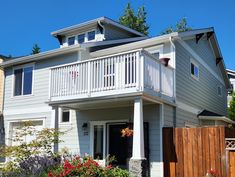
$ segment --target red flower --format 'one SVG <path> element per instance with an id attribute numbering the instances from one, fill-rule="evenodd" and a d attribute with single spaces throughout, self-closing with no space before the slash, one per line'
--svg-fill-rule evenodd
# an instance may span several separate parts
<path id="1" fill-rule="evenodd" d="M 49 177 L 54 177 L 54 176 L 51 171 L 50 173 L 49 171 L 48 176 Z"/>
<path id="2" fill-rule="evenodd" d="M 111 163 L 110 165 L 106 166 L 107 169 L 111 169 L 112 167 Z"/>

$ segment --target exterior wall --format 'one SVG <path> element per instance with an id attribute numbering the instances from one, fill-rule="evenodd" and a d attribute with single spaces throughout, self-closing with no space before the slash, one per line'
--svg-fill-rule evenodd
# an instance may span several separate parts
<path id="1" fill-rule="evenodd" d="M 32 90 L 33 94 L 31 95 L 13 97 L 13 68 L 11 67 L 5 69 L 5 79 L 4 102 L 4 123 L 5 127 L 6 137 L 9 136 L 9 130 L 10 122 L 14 121 L 39 119 L 44 121 L 45 127 L 51 127 L 51 121 L 52 109 L 47 103 L 49 96 L 49 68 L 58 65 L 78 61 L 78 56 L 77 52 L 72 54 L 66 55 L 56 58 L 51 58 L 47 60 L 42 60 L 34 63 L 33 80 L 33 88 Z"/>
<path id="2" fill-rule="evenodd" d="M 206 109 L 210 111 L 214 112 L 218 114 L 226 115 L 227 92 L 225 88 L 224 83 L 221 83 L 203 64 L 198 61 L 199 59 L 189 52 L 178 42 L 176 42 L 176 98 L 177 102 L 181 102 L 197 109 L 200 110 Z M 195 40 L 187 41 L 187 42 L 197 55 L 199 55 L 207 64 L 218 76 L 220 79 L 220 75 L 217 66 L 212 67 L 212 65 L 215 65 L 215 60 L 212 56 L 211 52 L 212 52 L 208 45 L 203 44 L 208 42 L 207 41 L 199 42 L 196 47 L 192 42 L 196 43 Z M 190 60 L 191 58 L 199 64 L 199 80 L 194 79 L 191 75 L 190 70 Z M 222 86 L 222 96 L 219 96 L 217 92 L 218 86 Z M 205 49 L 202 52 L 202 48 L 207 48 Z"/>
<path id="3" fill-rule="evenodd" d="M 124 31 L 111 25 L 105 25 L 105 40 L 110 40 L 121 39 L 125 38 L 136 37 L 135 35 L 126 31 Z"/>
<path id="4" fill-rule="evenodd" d="M 133 107 L 125 107 L 121 108 L 117 108 L 103 109 L 91 110 L 75 111 L 72 115 L 72 121 L 70 125 L 64 126 L 60 126 L 61 130 L 68 130 L 67 134 L 63 135 L 62 139 L 65 141 L 59 145 L 59 149 L 66 147 L 74 153 L 78 153 L 82 156 L 86 153 L 90 154 L 90 126 L 88 129 L 88 134 L 84 133 L 84 131 L 82 127 L 83 123 L 88 123 L 88 125 L 90 121 L 124 121 L 128 122 L 129 120 L 133 120 Z M 159 105 L 149 105 L 144 107 L 143 111 L 144 113 L 144 121 L 149 122 L 149 140 L 150 156 L 150 160 L 151 176 L 158 177 L 160 172 L 162 163 L 160 161 L 160 133 L 159 124 L 160 121 L 159 116 Z"/>
<path id="5" fill-rule="evenodd" d="M 176 122 L 175 117 L 176 119 L 175 114 L 175 108 L 169 105 L 165 104 L 164 107 L 164 123 L 163 127 L 174 127 L 175 125 L 175 120 Z"/>
<path id="6" fill-rule="evenodd" d="M 197 114 L 191 112 L 178 108 L 176 108 L 176 127 L 190 127 L 199 126 L 200 124 L 200 122 L 197 116 Z"/>

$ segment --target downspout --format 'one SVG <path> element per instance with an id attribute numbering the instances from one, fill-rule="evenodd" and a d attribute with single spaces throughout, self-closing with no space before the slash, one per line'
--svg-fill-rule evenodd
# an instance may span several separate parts
<path id="1" fill-rule="evenodd" d="M 103 40 L 105 40 L 105 29 L 104 24 L 103 26 L 100 20 L 98 21 L 99 27 L 100 25 L 103 29 Z"/>
<path id="2" fill-rule="evenodd" d="M 173 94 L 175 95 L 173 95 L 176 103 L 176 55 L 175 48 L 176 48 L 174 43 L 173 40 L 173 36 L 171 36 L 170 35 L 169 40 L 171 44 L 171 55 L 173 62 L 174 73 L 173 71 L 174 75 L 173 73 L 174 80 L 173 78 L 174 84 L 174 90 Z"/>

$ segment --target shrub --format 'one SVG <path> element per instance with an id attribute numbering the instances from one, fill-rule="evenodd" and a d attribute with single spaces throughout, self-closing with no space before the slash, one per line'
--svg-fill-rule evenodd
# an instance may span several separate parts
<path id="1" fill-rule="evenodd" d="M 70 160 L 66 160 L 58 166 L 53 167 L 48 173 L 48 177 L 67 177 L 71 176 L 90 177 L 128 177 L 130 176 L 128 171 L 121 169 L 117 167 L 112 167 L 112 165 L 108 165 L 104 167 L 100 166 L 95 160 L 90 157 L 88 157 L 80 158 L 79 156 L 75 157 Z"/>

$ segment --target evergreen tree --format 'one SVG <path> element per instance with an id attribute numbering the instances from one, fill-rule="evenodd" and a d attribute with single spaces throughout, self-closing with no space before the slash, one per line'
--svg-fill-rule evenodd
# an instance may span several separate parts
<path id="1" fill-rule="evenodd" d="M 137 31 L 146 35 L 148 35 L 148 31 L 149 27 L 146 21 L 146 17 L 147 13 L 145 10 L 144 6 L 138 8 L 138 10 L 136 14 L 133 8 L 132 9 L 130 3 L 128 2 L 127 6 L 124 12 L 124 13 L 119 19 L 120 24 L 121 24 Z"/>
<path id="2" fill-rule="evenodd" d="M 235 93 L 232 93 L 232 99 L 229 104 L 228 111 L 228 117 L 231 119 L 235 120 Z"/>
<path id="3" fill-rule="evenodd" d="M 37 54 L 41 52 L 40 49 L 40 47 L 36 44 L 35 43 L 32 49 L 32 53 L 30 54 Z"/>
<path id="4" fill-rule="evenodd" d="M 184 16 L 181 20 L 176 23 L 175 27 L 169 26 L 171 27 L 166 28 L 161 34 L 168 34 L 174 32 L 183 32 L 192 30 L 192 28 L 188 26 L 187 20 Z"/>

